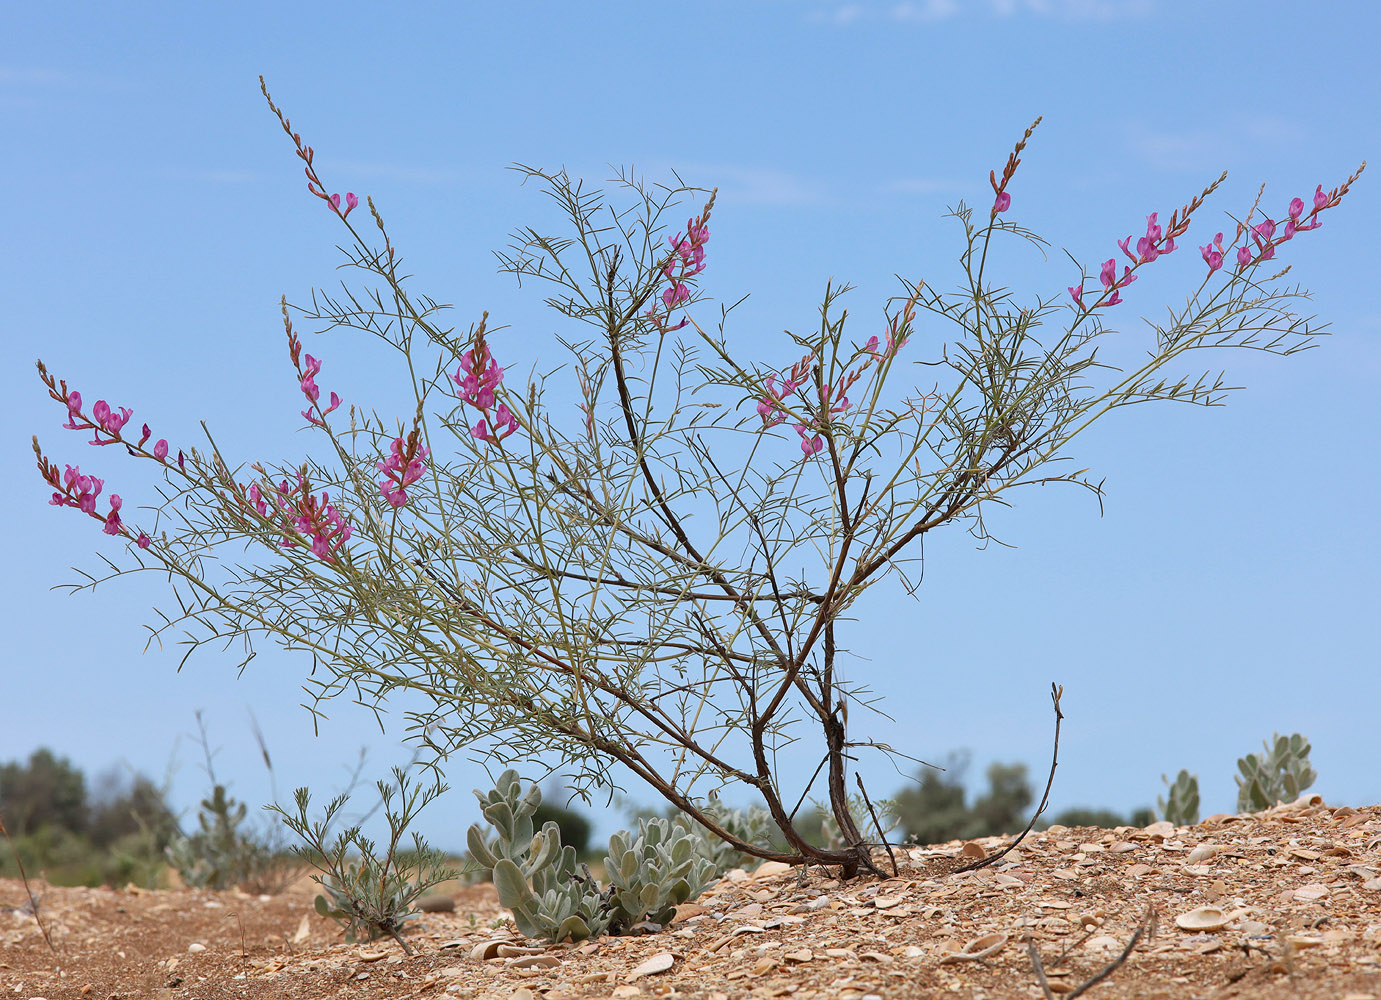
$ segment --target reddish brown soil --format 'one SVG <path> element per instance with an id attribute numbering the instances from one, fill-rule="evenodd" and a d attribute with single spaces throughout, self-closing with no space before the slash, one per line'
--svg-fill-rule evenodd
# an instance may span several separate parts
<path id="1" fill-rule="evenodd" d="M 417 954 L 409 958 L 394 941 L 349 946 L 334 923 L 314 914 L 309 884 L 275 897 L 187 890 L 157 891 L 35 887 L 57 951 L 48 948 L 17 881 L 0 880 L 0 999 L 227 998 L 511 998 L 680 997 L 725 1000 L 736 997 L 863 998 L 957 997 L 984 1000 L 1043 997 L 1026 943 L 1037 946 L 1053 997 L 1069 994 L 1115 959 L 1151 909 L 1158 923 L 1120 967 L 1086 994 L 1101 1000 L 1223 998 L 1381 1000 L 1381 808 L 1331 809 L 1312 799 L 1249 817 L 1214 817 L 1193 828 L 1053 829 L 1028 838 L 1005 864 L 963 875 L 947 874 L 964 845 L 898 851 L 898 878 L 841 884 L 816 872 L 735 873 L 681 913 L 663 933 L 527 951 L 487 886 L 449 887 L 456 912 L 426 915 L 408 939 Z M 1203 906 L 1220 909 L 1225 925 L 1215 930 L 1183 930 L 1175 918 Z M 637 966 L 660 955 L 670 969 L 635 976 Z"/>

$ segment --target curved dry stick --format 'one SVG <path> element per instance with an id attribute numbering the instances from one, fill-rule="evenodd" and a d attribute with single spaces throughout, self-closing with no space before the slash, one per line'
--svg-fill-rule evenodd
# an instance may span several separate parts
<path id="1" fill-rule="evenodd" d="M 1071 992 L 1064 995 L 1070 1000 L 1083 995 L 1092 986 L 1096 986 L 1119 969 L 1137 947 L 1144 934 L 1148 939 L 1156 937 L 1156 908 L 1148 905 L 1146 912 L 1123 952 L 1104 967 L 1093 977 Z M 1047 1000 L 1056 1000 L 1045 977 L 1045 971 L 1040 962 L 1040 953 L 1032 939 L 1026 939 L 1026 952 L 1029 956 Z"/>
<path id="2" fill-rule="evenodd" d="M 1014 849 L 1032 830 L 1036 821 L 1046 808 L 1058 762 L 1058 750 L 1060 729 L 1063 716 L 1060 706 L 1063 688 L 1052 682 L 1051 693 L 1055 716 L 1055 726 L 1051 768 L 1044 794 L 1040 803 L 1027 826 L 1011 843 L 996 853 L 955 869 L 956 874 L 975 870 L 990 865 Z"/>
<path id="3" fill-rule="evenodd" d="M 30 886 L 18 851 L 5 825 L 0 817 L 0 834 L 4 835 L 14 855 L 30 904 L 34 916 L 51 951 L 56 954 L 57 950 L 46 926 L 43 922 L 40 912 L 40 906 Z"/>

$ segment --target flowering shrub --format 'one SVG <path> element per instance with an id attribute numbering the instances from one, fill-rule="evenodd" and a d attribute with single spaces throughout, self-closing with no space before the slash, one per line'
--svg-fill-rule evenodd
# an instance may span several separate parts
<path id="1" fill-rule="evenodd" d="M 952 294 L 906 280 L 880 327 L 853 341 L 836 301 L 848 289 L 826 286 L 818 332 L 795 335 L 790 364 L 739 361 L 723 317 L 716 331 L 697 321 L 715 193 L 687 187 L 651 191 L 623 175 L 616 180 L 617 205 L 561 173 L 519 168 L 543 184 L 571 221 L 570 236 L 522 230 L 500 258 L 505 271 L 550 287 L 549 304 L 590 338 L 568 341 L 581 416 L 545 404 L 545 377 L 516 388 L 505 376 L 519 345 L 487 335 L 487 315 L 461 332 L 438 321 L 441 305 L 411 291 L 377 205 L 364 199 L 375 234 L 358 225 L 356 195 L 327 195 L 311 149 L 270 101 L 307 174 L 309 188 L 349 233 L 348 264 L 379 282 L 380 290 L 339 300 L 318 292 L 304 320 L 372 331 L 408 359 L 436 350 L 435 378 L 417 380 L 412 425 L 390 425 L 352 406 L 348 431 L 332 422 L 342 400 L 317 388 L 324 362 L 302 352 L 285 304 L 284 324 L 307 420 L 331 460 L 252 463 L 245 483 L 213 443 L 168 462 L 169 445 L 124 436 L 131 412 L 101 404 L 86 418 L 79 395 L 39 370 L 72 427 L 156 464 L 175 490 L 136 527 L 115 495 L 100 512 L 101 481 L 70 467 L 65 475 L 34 445 L 55 505 L 75 507 L 132 543 L 130 558 L 169 573 L 180 609 L 166 621 L 202 641 L 269 638 L 315 657 L 310 685 L 319 701 L 345 694 L 369 704 L 411 691 L 410 728 L 440 757 L 462 749 L 512 762 L 560 756 L 576 787 L 611 783 L 617 763 L 736 850 L 783 861 L 833 863 L 847 876 L 874 866 L 846 782 L 848 762 L 864 750 L 892 751 L 847 731 L 848 705 L 863 695 L 837 669 L 846 622 L 868 589 L 891 578 L 912 590 L 907 554 L 928 532 L 953 524 L 990 538 L 983 511 L 1018 487 L 1063 482 L 1100 490 L 1064 459 L 1078 434 L 1115 408 L 1158 399 L 1215 404 L 1228 392 L 1220 380 L 1174 370 L 1190 351 L 1237 346 L 1286 355 L 1307 346 L 1318 331 L 1288 309 L 1293 298 L 1262 265 L 1341 200 L 1354 180 L 1288 204 L 1283 228 L 1251 207 L 1229 243 L 1220 234 L 1203 246 L 1204 279 L 1163 324 L 1149 323 L 1147 356 L 1125 372 L 1094 354 L 1141 269 L 1175 250 L 1221 177 L 1161 222 L 1151 213 L 1143 236 L 1117 241 L 1127 264 L 1114 257 L 1063 295 L 1022 304 L 986 271 L 993 239 L 1039 240 L 1014 222 L 1014 181 L 1034 123 L 1010 153 L 986 218 L 959 204 L 964 279 Z M 707 793 L 737 783 L 759 798 L 786 841 L 783 850 L 752 842 L 719 821 Z M 794 807 L 822 774 L 839 844 L 814 847 L 796 829 Z M 805 789 L 782 788 L 772 762 L 777 749 L 815 734 L 821 765 Z M 237 562 L 247 540 L 263 563 Z"/>

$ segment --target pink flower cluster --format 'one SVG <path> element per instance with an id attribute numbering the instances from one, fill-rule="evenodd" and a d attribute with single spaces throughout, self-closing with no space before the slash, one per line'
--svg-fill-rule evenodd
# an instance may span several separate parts
<path id="1" fill-rule="evenodd" d="M 1115 258 L 1104 262 L 1100 270 L 1100 281 L 1105 291 L 1090 307 L 1083 302 L 1084 288 L 1082 283 L 1078 286 L 1069 286 L 1068 291 L 1080 310 L 1084 311 L 1117 305 L 1123 301 L 1119 291 L 1137 280 L 1134 270 L 1176 250 L 1175 238 L 1183 234 L 1188 227 L 1189 210 L 1185 209 L 1184 221 L 1179 220 L 1179 212 L 1173 213 L 1168 232 L 1158 222 L 1158 212 L 1151 213 L 1147 218 L 1146 233 L 1137 240 L 1135 254 L 1130 248 L 1132 235 L 1118 242 L 1119 247 L 1132 264 L 1124 267 L 1122 276 L 1118 278 Z"/>
<path id="2" fill-rule="evenodd" d="M 462 355 L 460 366 L 451 378 L 456 384 L 463 402 L 480 410 L 484 415 L 469 432 L 478 440 L 499 442 L 519 429 L 519 420 L 505 403 L 499 402 L 496 408 L 496 392 L 503 379 L 503 371 L 489 352 L 482 323 L 476 334 L 474 346 Z"/>
<path id="3" fill-rule="evenodd" d="M 865 346 L 865 352 L 871 356 L 867 363 L 879 363 L 892 357 L 909 342 L 909 334 L 904 335 L 912 323 L 915 299 L 911 298 L 901 317 L 895 316 L 890 319 L 885 348 L 881 347 L 879 339 L 876 335 L 871 337 Z"/>
<path id="4" fill-rule="evenodd" d="M 73 507 L 103 522 L 103 531 L 111 536 L 123 534 L 124 528 L 119 512 L 122 506 L 122 499 L 117 493 L 109 496 L 109 512 L 103 516 L 96 509 L 96 501 L 104 486 L 104 480 L 93 476 L 83 475 L 77 466 L 67 465 L 60 481 L 56 474 L 56 467 L 45 461 L 40 454 L 39 467 L 45 478 L 55 489 L 49 502 L 50 505 Z M 141 532 L 138 538 L 139 547 L 148 548 L 151 539 Z"/>
<path id="5" fill-rule="evenodd" d="M 297 337 L 287 314 L 285 305 L 283 316 L 285 328 L 288 339 L 291 360 L 299 376 L 299 386 L 304 396 L 310 404 L 309 408 L 301 411 L 301 415 L 310 423 L 319 427 L 326 427 L 324 418 L 340 406 L 343 401 L 334 391 L 330 393 L 330 405 L 324 409 L 319 406 L 320 390 L 315 381 L 315 376 L 320 373 L 322 362 L 308 353 L 305 357 L 305 368 L 302 363 L 301 342 Z"/>
<path id="6" fill-rule="evenodd" d="M 327 562 L 335 562 L 337 553 L 353 533 L 353 529 L 330 503 L 328 493 L 323 491 L 318 498 L 312 493 L 304 472 L 299 474 L 296 487 L 285 479 L 270 494 L 275 510 L 274 516 L 280 520 L 284 536 L 279 544 L 283 547 L 293 547 L 301 543 L 291 532 L 306 540 L 311 553 Z M 255 482 L 244 492 L 248 502 L 261 517 L 270 517 L 268 499 Z"/>
<path id="7" fill-rule="evenodd" d="M 788 418 L 782 406 L 782 402 L 799 388 L 808 378 L 813 360 L 813 355 L 806 355 L 792 367 L 789 374 L 781 375 L 769 373 L 765 381 L 766 391 L 757 404 L 756 408 L 763 421 L 763 429 L 774 427 L 782 423 Z M 776 383 L 779 378 L 783 380 L 780 386 Z"/>
<path id="8" fill-rule="evenodd" d="M 920 292 L 919 286 L 900 314 L 890 318 L 884 347 L 876 335 L 872 336 L 860 352 L 864 357 L 863 364 L 849 373 L 836 385 L 825 383 L 820 387 L 820 408 L 808 420 L 794 425 L 801 439 L 800 448 L 807 459 L 819 453 L 823 447 L 823 434 L 832 418 L 847 411 L 852 405 L 846 393 L 870 365 L 881 364 L 892 357 L 910 341 L 909 331 L 914 318 L 914 308 Z M 765 380 L 765 391 L 755 406 L 763 421 L 763 429 L 778 426 L 788 418 L 782 402 L 800 388 L 806 381 L 816 360 L 813 355 L 806 355 L 785 375 L 770 373 Z"/>
<path id="9" fill-rule="evenodd" d="M 769 374 L 766 379 L 766 392 L 755 407 L 763 420 L 764 429 L 779 425 L 788 418 L 782 406 L 783 401 L 797 390 L 809 377 L 813 356 L 808 355 L 792 367 L 788 375 Z M 805 422 L 796 423 L 794 427 L 801 439 L 800 448 L 807 459 L 820 452 L 824 444 L 821 432 L 833 416 L 848 410 L 851 404 L 844 392 L 854 379 L 850 378 L 837 389 L 825 383 L 820 390 L 820 413 L 812 416 Z M 783 379 L 780 386 L 777 378 Z"/>
<path id="10" fill-rule="evenodd" d="M 67 429 L 93 432 L 93 437 L 88 444 L 100 446 L 121 442 L 131 456 L 151 458 L 165 465 L 170 450 L 166 440 L 160 438 L 149 452 L 144 449 L 152 434 L 148 424 L 142 425 L 142 434 L 137 443 L 124 439 L 121 433 L 134 413 L 129 407 L 112 407 L 104 400 L 96 401 L 89 418 L 82 413 L 82 397 L 79 391 L 68 389 L 66 381 L 57 381 L 40 361 L 37 366 L 52 399 L 64 405 L 67 411 L 67 420 L 62 426 Z M 35 437 L 34 447 L 41 475 L 55 490 L 50 505 L 75 507 L 102 522 L 105 533 L 115 536 L 126 532 L 119 512 L 122 502 L 118 494 L 110 494 L 110 510 L 105 516 L 95 511 L 95 502 L 104 485 L 104 480 L 81 474 L 77 466 L 66 466 L 66 473 L 60 476 L 55 465 L 45 458 Z M 140 548 L 148 548 L 151 542 L 148 536 L 141 532 L 137 540 Z M 184 468 L 185 457 L 178 451 L 178 468 Z"/>
<path id="11" fill-rule="evenodd" d="M 133 410 L 127 407 L 112 408 L 105 400 L 99 400 L 92 408 L 92 414 L 90 420 L 82 414 L 82 398 L 80 392 L 73 390 L 67 393 L 63 382 L 63 390 L 49 393 L 68 408 L 68 421 L 62 425 L 65 429 L 80 430 L 92 430 L 94 435 L 89 444 L 99 446 L 123 443 L 132 456 L 138 454 L 137 449 L 142 450 L 152 433 L 147 423 L 142 426 L 142 436 L 134 446 L 122 438 L 122 430 L 133 414 Z M 160 463 L 165 462 L 169 451 L 169 445 L 165 439 L 159 439 L 155 444 L 151 454 Z M 179 466 L 183 464 L 183 456 L 179 451 Z M 101 438 L 102 432 L 110 436 L 107 440 Z"/>
<path id="12" fill-rule="evenodd" d="M 426 462 L 430 454 L 429 449 L 420 445 L 420 436 L 414 429 L 406 440 L 400 436 L 394 439 L 390 447 L 390 456 L 386 460 L 376 463 L 378 469 L 384 473 L 386 478 L 378 482 L 382 495 L 393 508 L 401 508 L 409 500 L 405 489 L 426 473 Z"/>
<path id="13" fill-rule="evenodd" d="M 687 302 L 692 294 L 684 280 L 698 274 L 705 269 L 705 253 L 703 248 L 710 236 L 707 225 L 710 209 L 708 204 L 699 219 L 688 219 L 686 233 L 667 238 L 673 252 L 661 271 L 670 284 L 660 295 L 668 317 L 671 311 Z M 667 326 L 665 321 L 659 314 L 659 307 L 655 303 L 645 314 L 664 332 L 672 332 L 686 326 L 690 320 L 684 319 L 675 326 Z"/>
<path id="14" fill-rule="evenodd" d="M 315 375 L 319 373 L 322 365 L 321 361 L 308 354 L 305 358 L 306 364 L 301 374 L 300 383 L 301 391 L 315 409 L 320 409 L 319 404 L 320 391 L 315 382 Z M 320 417 L 310 409 L 301 411 L 301 415 L 311 423 L 317 426 L 325 427 L 324 417 L 340 407 L 342 400 L 333 390 L 330 394 L 330 405 L 320 412 Z"/>
<path id="15" fill-rule="evenodd" d="M 303 145 L 299 133 L 291 132 L 290 123 L 280 114 L 280 120 L 293 139 L 297 150 L 297 155 L 305 162 L 304 171 L 308 179 L 308 189 L 310 193 L 326 202 L 331 207 L 335 214 L 343 220 L 357 207 L 359 200 L 355 194 L 348 192 L 345 197 L 346 207 L 343 213 L 340 208 L 341 197 L 337 192 L 328 196 L 324 191 L 324 186 L 316 173 L 313 165 L 314 153 L 313 147 Z"/>
<path id="16" fill-rule="evenodd" d="M 1326 194 L 1319 184 L 1313 197 L 1313 207 L 1307 216 L 1303 213 L 1306 206 L 1302 198 L 1294 197 L 1287 207 L 1287 217 L 1280 236 L 1276 237 L 1277 222 L 1269 217 L 1254 226 L 1239 226 L 1236 238 L 1241 238 L 1245 232 L 1251 237 L 1251 244 L 1244 240 L 1236 252 L 1237 268 L 1239 272 L 1249 265 L 1274 258 L 1277 247 L 1290 240 L 1298 233 L 1319 228 L 1322 224 L 1317 218 L 1318 214 L 1341 201 L 1341 193 L 1337 190 Z M 1213 242 L 1199 249 L 1212 274 L 1223 266 L 1225 253 L 1222 233 L 1217 233 Z"/>

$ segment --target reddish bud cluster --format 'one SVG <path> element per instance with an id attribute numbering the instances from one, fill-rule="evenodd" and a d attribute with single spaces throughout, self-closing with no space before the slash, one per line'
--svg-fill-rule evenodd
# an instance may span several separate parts
<path id="1" fill-rule="evenodd" d="M 1034 131 L 1042 119 L 1038 117 L 1028 128 L 1009 156 L 1000 182 L 994 171 L 990 171 L 990 182 L 996 198 L 990 211 L 990 220 L 995 218 L 997 214 L 1007 211 L 1011 204 L 1011 196 L 1006 189 L 1021 161 L 1020 156 Z"/>

